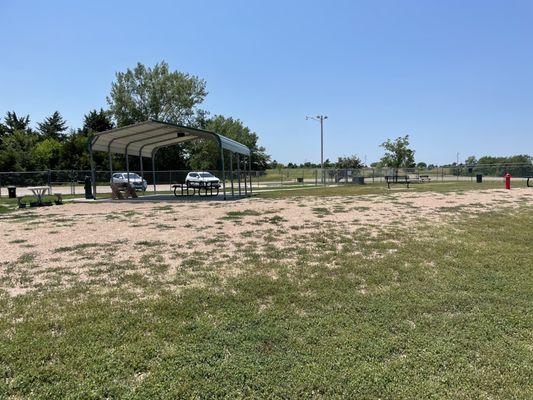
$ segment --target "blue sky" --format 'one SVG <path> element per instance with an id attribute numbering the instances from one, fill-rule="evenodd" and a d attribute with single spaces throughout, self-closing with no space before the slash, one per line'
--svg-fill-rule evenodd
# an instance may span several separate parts
<path id="1" fill-rule="evenodd" d="M 335 159 L 339 156 L 356 154 L 370 162 L 378 159 L 382 152 L 378 145 L 386 139 L 410 133 L 417 160 L 440 164 L 454 161 L 458 151 L 462 160 L 468 155 L 533 153 L 533 1 L 275 1 L 20 1 L 0 0 L 0 114 L 10 110 L 30 115 L 34 123 L 58 109 L 73 127 L 80 126 L 84 114 L 94 108 L 104 107 L 115 72 L 134 66 L 139 61 L 149 66 L 164 59 L 171 67 L 206 79 L 209 92 L 204 108 L 215 114 L 238 117 L 259 134 L 261 143 L 275 159 L 284 162 L 318 161 L 320 156 L 319 125 L 304 119 L 306 115 L 325 114 L 329 116 L 325 126 L 325 157 Z"/>

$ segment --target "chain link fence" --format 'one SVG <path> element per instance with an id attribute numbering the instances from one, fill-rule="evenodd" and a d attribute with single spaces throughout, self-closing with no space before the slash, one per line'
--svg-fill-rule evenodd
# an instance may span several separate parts
<path id="1" fill-rule="evenodd" d="M 507 171 L 515 178 L 526 178 L 533 175 L 533 164 L 528 164 L 499 164 L 467 166 L 462 165 L 450 167 L 422 168 L 372 168 L 350 169 L 323 169 L 284 168 L 252 172 L 254 185 L 263 186 L 306 185 L 333 184 L 368 183 L 384 182 L 386 176 L 407 176 L 411 179 L 420 179 L 433 182 L 450 181 L 474 181 L 477 175 L 481 175 L 485 179 L 492 180 L 501 179 Z"/>
<path id="2" fill-rule="evenodd" d="M 7 188 L 13 186 L 17 188 L 17 195 L 28 195 L 32 192 L 27 187 L 42 186 L 49 186 L 49 193 L 60 193 L 64 195 L 83 195 L 85 179 L 91 176 L 91 170 L 48 170 L 46 171 L 8 172 L 0 172 L 0 196 L 8 196 Z M 142 177 L 148 183 L 147 191 L 162 193 L 174 191 L 172 185 L 185 183 L 185 178 L 191 170 L 180 170 L 142 171 L 130 170 L 130 173 L 135 173 Z M 250 178 L 256 173 L 243 170 L 231 173 L 226 170 L 226 188 L 228 192 L 232 190 L 232 180 L 234 192 L 238 192 L 240 181 L 241 192 L 245 192 L 250 186 Z M 111 193 L 110 183 L 112 174 L 125 172 L 123 171 L 95 171 L 96 193 Z M 210 170 L 209 172 L 220 178 L 223 176 L 222 171 Z"/>
<path id="3" fill-rule="evenodd" d="M 477 175 L 482 175 L 483 179 L 490 180 L 502 179 L 503 175 L 508 172 L 515 178 L 526 178 L 533 175 L 533 164 L 487 164 L 471 166 L 463 166 L 441 167 L 429 169 L 409 168 L 394 169 L 390 168 L 371 168 L 351 169 L 281 168 L 262 171 L 233 171 L 232 175 L 226 170 L 226 190 L 231 190 L 232 177 L 234 190 L 238 190 L 238 182 L 241 181 L 241 189 L 244 190 L 245 180 L 248 188 L 251 180 L 254 190 L 265 190 L 270 188 L 296 186 L 333 185 L 368 183 L 380 183 L 385 181 L 385 176 L 407 176 L 411 179 L 419 179 L 432 182 L 459 181 L 474 181 Z M 30 193 L 24 188 L 32 186 L 48 186 L 51 193 L 61 193 L 65 195 L 80 195 L 84 193 L 84 179 L 91 176 L 91 170 L 48 170 L 44 171 L 12 172 L 0 172 L 0 196 L 7 196 L 7 186 L 15 186 L 19 195 Z M 172 191 L 172 185 L 183 183 L 189 170 L 166 170 L 162 171 L 129 171 L 142 176 L 148 183 L 148 191 L 167 192 Z M 96 171 L 97 193 L 109 193 L 111 176 L 110 171 Z M 208 171 L 221 179 L 222 171 Z"/>

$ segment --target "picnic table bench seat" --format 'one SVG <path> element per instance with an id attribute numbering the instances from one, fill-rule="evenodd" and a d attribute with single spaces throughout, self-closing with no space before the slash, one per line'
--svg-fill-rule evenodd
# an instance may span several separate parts
<path id="1" fill-rule="evenodd" d="M 210 182 L 204 183 L 200 185 L 192 185 L 187 182 L 172 185 L 173 190 L 176 197 L 183 196 L 193 196 L 197 194 L 201 196 L 203 192 L 205 196 L 216 196 L 219 194 L 220 184 L 218 183 Z"/>
<path id="2" fill-rule="evenodd" d="M 31 200 L 28 204 L 27 202 L 23 200 L 28 197 L 37 197 L 33 195 L 25 195 L 21 196 L 17 196 L 17 203 L 19 208 L 26 208 L 27 205 L 34 206 L 48 206 L 52 205 L 52 202 L 44 201 L 43 201 L 31 202 Z M 52 193 L 54 194 L 48 196 L 55 196 L 54 203 L 57 205 L 62 205 L 63 203 L 62 193 Z"/>

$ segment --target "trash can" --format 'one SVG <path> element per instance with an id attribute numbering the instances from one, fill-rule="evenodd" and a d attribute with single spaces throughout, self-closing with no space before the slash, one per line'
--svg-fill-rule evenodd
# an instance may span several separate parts
<path id="1" fill-rule="evenodd" d="M 8 197 L 11 198 L 16 198 L 16 187 L 14 186 L 9 186 L 7 187 L 8 191 Z"/>
<path id="2" fill-rule="evenodd" d="M 303 183 L 303 179 L 305 178 L 302 177 L 297 177 L 297 182 L 299 183 Z"/>
<path id="3" fill-rule="evenodd" d="M 86 176 L 84 180 L 85 198 L 88 199 L 94 199 L 94 197 L 92 191 L 92 182 L 90 177 L 88 176 Z"/>
<path id="4" fill-rule="evenodd" d="M 365 178 L 361 176 L 357 176 L 352 178 L 352 182 L 356 183 L 357 184 L 365 184 L 364 180 Z"/>
<path id="5" fill-rule="evenodd" d="M 482 183 L 482 174 L 477 174 L 476 177 L 476 182 L 478 183 Z"/>

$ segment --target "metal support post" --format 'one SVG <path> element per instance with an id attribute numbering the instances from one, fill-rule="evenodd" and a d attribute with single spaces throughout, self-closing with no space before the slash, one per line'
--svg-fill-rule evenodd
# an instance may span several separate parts
<path id="1" fill-rule="evenodd" d="M 240 161 L 240 156 L 238 152 L 237 154 L 237 169 L 238 187 L 238 191 L 240 197 L 241 195 L 241 178 Z"/>
<path id="2" fill-rule="evenodd" d="M 153 185 L 154 195 L 156 192 L 156 179 L 155 162 L 155 157 L 156 151 L 152 152 L 152 171 Z"/>
<path id="3" fill-rule="evenodd" d="M 224 148 L 220 147 L 220 152 L 222 172 L 222 179 L 223 193 L 223 197 L 225 201 L 226 199 L 226 187 L 225 183 L 226 177 L 225 173 L 224 158 L 223 149 Z"/>
<path id="4" fill-rule="evenodd" d="M 92 149 L 93 141 L 94 140 L 90 140 L 89 143 L 90 162 L 91 170 L 91 179 L 93 188 L 93 192 L 92 194 L 94 199 L 96 199 L 96 183 L 95 168 Z"/>
<path id="5" fill-rule="evenodd" d="M 245 196 L 249 195 L 248 194 L 247 183 L 247 174 L 246 161 L 246 157 L 244 157 L 244 188 Z"/>
<path id="6" fill-rule="evenodd" d="M 249 175 L 250 193 L 250 197 L 252 194 L 252 161 L 251 154 L 250 152 L 249 161 Z"/>
<path id="7" fill-rule="evenodd" d="M 233 153 L 234 152 L 230 151 L 230 172 L 231 190 L 231 195 L 234 196 L 234 188 L 233 171 Z"/>

